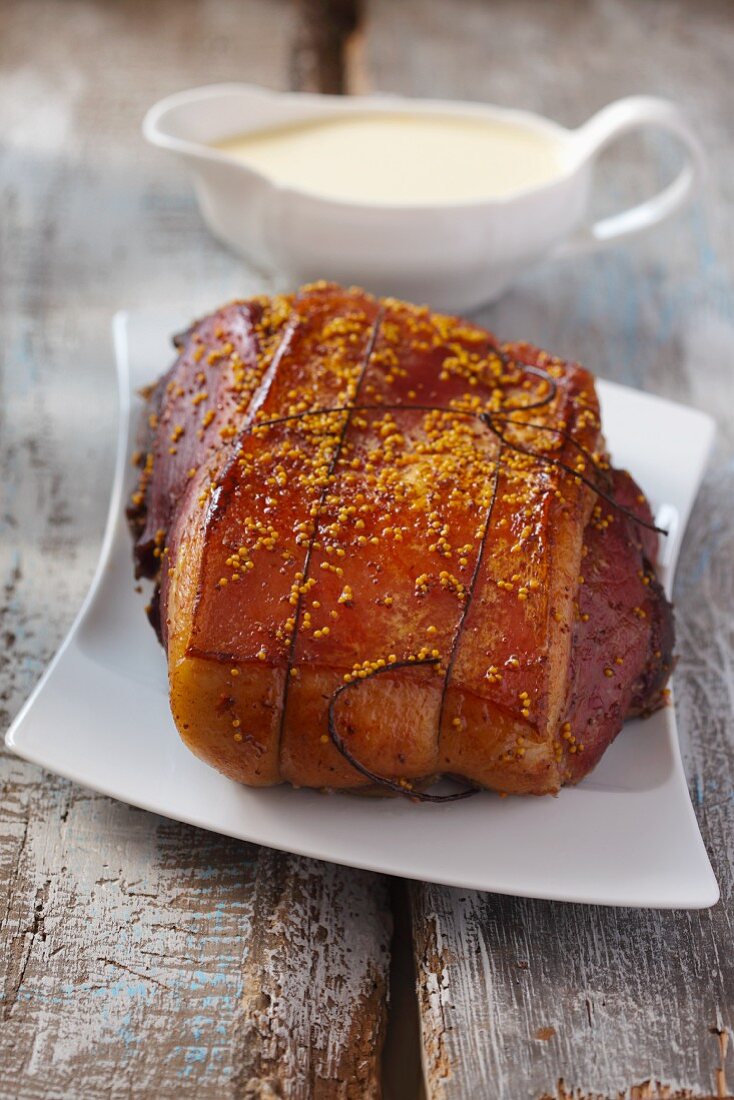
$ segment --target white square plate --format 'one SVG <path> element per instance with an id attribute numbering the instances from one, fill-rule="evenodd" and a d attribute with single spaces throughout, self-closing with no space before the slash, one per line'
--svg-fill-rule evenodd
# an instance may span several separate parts
<path id="1" fill-rule="evenodd" d="M 130 541 L 123 508 L 134 474 L 129 460 L 139 405 L 136 389 L 158 377 L 173 357 L 169 337 L 189 321 L 181 311 L 118 314 L 114 329 L 120 397 L 118 454 L 108 523 L 98 569 L 88 596 L 64 644 L 7 735 L 7 745 L 22 756 L 86 786 L 151 811 L 232 836 L 326 860 L 412 878 L 514 895 L 609 905 L 690 908 L 713 905 L 719 894 L 691 805 L 679 751 L 674 710 L 671 706 L 644 721 L 629 723 L 592 774 L 576 788 L 564 789 L 557 798 L 501 798 L 489 793 L 458 803 L 417 805 L 402 799 L 364 799 L 282 787 L 253 791 L 228 780 L 193 757 L 180 742 L 169 711 L 165 658 L 143 613 L 144 598 L 134 592 Z M 713 439 L 713 423 L 702 413 L 603 381 L 599 386 L 607 439 L 616 464 L 629 467 L 652 499 L 660 522 L 671 531 L 664 549 L 662 573 L 669 590 L 677 552 Z"/>

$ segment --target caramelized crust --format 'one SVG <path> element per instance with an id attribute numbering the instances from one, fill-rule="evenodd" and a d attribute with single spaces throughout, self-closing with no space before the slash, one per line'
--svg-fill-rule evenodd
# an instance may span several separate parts
<path id="1" fill-rule="evenodd" d="M 224 307 L 179 338 L 179 358 L 149 397 L 149 419 L 142 438 L 141 480 L 130 507 L 138 574 L 158 579 L 159 632 L 168 651 L 172 711 L 183 740 L 202 759 L 244 783 L 418 791 L 442 773 L 506 792 L 548 793 L 587 774 L 628 715 L 658 706 L 672 658 L 671 610 L 654 576 L 655 537 L 645 499 L 628 476 L 611 470 L 604 451 L 594 380 L 586 371 L 526 345 L 499 345 L 489 333 L 460 320 L 329 284 L 314 284 L 292 298 L 260 299 Z"/>

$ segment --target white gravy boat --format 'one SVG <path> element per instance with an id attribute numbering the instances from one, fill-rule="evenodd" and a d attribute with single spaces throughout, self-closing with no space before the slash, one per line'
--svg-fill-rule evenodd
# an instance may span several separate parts
<path id="1" fill-rule="evenodd" d="M 186 91 L 165 98 L 148 111 L 142 127 L 146 140 L 181 157 L 192 175 L 202 214 L 214 236 L 264 270 L 281 273 L 291 285 L 324 278 L 450 310 L 468 310 L 498 297 L 524 270 L 545 257 L 608 244 L 662 222 L 687 200 L 703 170 L 703 154 L 696 136 L 673 102 L 644 96 L 624 98 L 606 107 L 575 131 L 535 114 L 476 103 L 407 99 L 391 96 L 341 97 L 275 92 L 244 84 L 222 84 Z M 539 131 L 556 142 L 561 168 L 551 181 L 500 198 L 416 205 L 353 202 L 283 186 L 211 145 L 225 139 L 269 128 L 344 115 L 350 112 L 455 116 L 498 121 Z M 651 199 L 590 225 L 586 221 L 594 163 L 599 153 L 621 134 L 651 126 L 671 132 L 683 143 L 687 158 L 677 178 Z"/>

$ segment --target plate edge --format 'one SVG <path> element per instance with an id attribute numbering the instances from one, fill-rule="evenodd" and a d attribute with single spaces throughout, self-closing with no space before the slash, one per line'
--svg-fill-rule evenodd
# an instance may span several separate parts
<path id="1" fill-rule="evenodd" d="M 112 320 L 112 341 L 115 363 L 115 375 L 117 382 L 117 417 L 116 450 L 109 504 L 97 564 L 87 592 L 61 644 L 29 696 L 23 704 L 5 734 L 4 741 L 6 747 L 19 756 L 28 759 L 15 745 L 15 734 L 54 671 L 62 656 L 72 643 L 102 580 L 114 542 L 114 536 L 123 493 L 130 415 L 130 396 L 127 328 L 129 312 L 122 309 L 114 314 Z"/>
<path id="2" fill-rule="evenodd" d="M 309 846 L 284 846 L 266 843 L 229 830 L 214 829 L 194 815 L 170 814 L 143 800 L 122 799 L 103 785 L 88 786 L 80 783 L 74 776 L 62 770 L 54 769 L 54 774 L 58 774 L 70 781 L 127 805 L 172 821 L 177 821 L 208 832 L 229 837 L 236 840 L 325 862 L 366 871 L 376 874 L 393 876 L 421 882 L 430 882 L 451 889 L 473 890 L 482 893 L 564 904 L 645 910 L 702 910 L 714 906 L 720 899 L 720 890 L 706 852 L 710 876 L 709 892 L 700 891 L 695 900 L 670 899 L 663 902 L 647 900 L 611 900 L 603 895 L 587 897 L 525 891 L 491 888 L 466 880 L 449 881 L 444 877 L 426 878 L 401 871 L 389 871 L 368 860 L 339 860 L 327 858 Z M 47 766 L 35 754 L 19 751 L 18 756 L 42 767 Z M 700 836 L 700 830 L 694 814 L 694 824 Z"/>

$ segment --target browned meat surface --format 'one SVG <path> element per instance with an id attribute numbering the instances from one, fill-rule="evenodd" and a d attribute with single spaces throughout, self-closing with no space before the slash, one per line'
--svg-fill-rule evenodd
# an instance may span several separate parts
<path id="1" fill-rule="evenodd" d="M 149 421 L 143 428 L 140 485 L 130 508 L 138 574 L 157 579 L 160 635 L 168 653 L 172 712 L 185 743 L 205 760 L 242 783 L 418 791 L 441 773 L 502 791 L 544 793 L 581 778 L 592 768 L 628 716 L 660 706 L 673 644 L 671 610 L 653 574 L 656 541 L 646 500 L 629 476 L 608 468 L 593 379 L 586 371 L 526 345 L 498 345 L 490 333 L 455 318 L 323 283 L 289 297 L 229 304 L 178 338 L 179 357 L 149 397 Z"/>
<path id="2" fill-rule="evenodd" d="M 671 609 L 655 576 L 653 561 L 657 544 L 648 531 L 604 501 L 597 502 L 585 532 L 582 565 L 583 585 L 579 586 L 572 641 L 568 704 L 562 729 L 565 768 L 564 781 L 576 782 L 594 766 L 621 728 L 626 717 L 655 710 L 663 703 L 674 639 Z M 614 470 L 612 486 L 614 499 L 650 523 L 653 517 L 643 494 L 627 472 Z"/>

